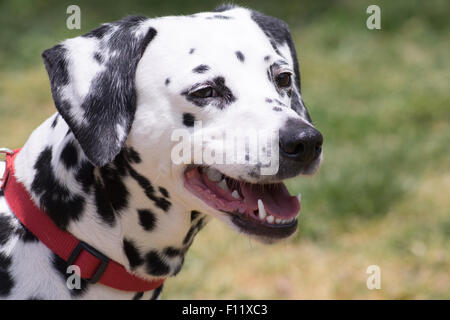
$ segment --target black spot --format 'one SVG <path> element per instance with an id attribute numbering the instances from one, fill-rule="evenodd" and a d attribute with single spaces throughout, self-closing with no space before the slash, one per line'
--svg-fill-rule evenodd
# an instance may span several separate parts
<path id="1" fill-rule="evenodd" d="M 170 83 L 171 82 L 170 78 L 168 78 L 165 80 L 165 84 L 167 87 Z"/>
<path id="2" fill-rule="evenodd" d="M 14 286 L 14 281 L 9 271 L 4 269 L 0 269 L 0 296 L 8 296 Z"/>
<path id="3" fill-rule="evenodd" d="M 55 128 L 58 122 L 58 115 L 56 115 L 51 125 L 52 128 Z"/>
<path id="4" fill-rule="evenodd" d="M 205 223 L 205 217 L 203 217 L 201 218 L 192 224 L 183 241 L 183 245 L 188 246 L 190 246 L 192 243 L 196 235 L 203 227 Z"/>
<path id="5" fill-rule="evenodd" d="M 271 81 L 272 83 L 272 75 L 270 70 L 267 70 L 267 77 L 270 83 Z"/>
<path id="6" fill-rule="evenodd" d="M 163 197 L 159 197 L 155 195 L 155 191 L 152 185 L 148 179 L 140 174 L 130 166 L 129 166 L 128 170 L 129 170 L 131 177 L 135 179 L 144 191 L 144 192 L 149 199 L 153 201 L 155 205 L 161 209 L 166 212 L 170 209 L 171 205 L 171 204 L 168 200 Z"/>
<path id="7" fill-rule="evenodd" d="M 144 293 L 142 292 L 137 292 L 132 299 L 133 300 L 139 300 L 143 297 Z"/>
<path id="8" fill-rule="evenodd" d="M 206 65 L 202 64 L 203 65 L 200 65 L 196 67 L 192 70 L 195 73 L 201 73 L 199 74 L 203 73 L 208 72 L 206 71 L 210 70 L 210 67 Z"/>
<path id="9" fill-rule="evenodd" d="M 243 62 L 245 61 L 245 57 L 242 52 L 238 51 L 235 52 L 235 53 L 239 61 Z"/>
<path id="10" fill-rule="evenodd" d="M 141 209 L 136 212 L 138 212 L 139 220 L 140 225 L 147 231 L 152 231 L 154 228 L 156 224 L 157 219 L 153 212 L 147 209 Z"/>
<path id="11" fill-rule="evenodd" d="M 1 252 L 0 253 L 0 269 L 4 269 L 5 270 L 9 268 L 12 262 L 10 257 L 5 254 Z"/>
<path id="12" fill-rule="evenodd" d="M 156 276 L 162 276 L 167 274 L 170 272 L 170 268 L 161 258 L 158 252 L 156 251 L 151 251 L 146 254 L 145 258 L 146 264 L 146 270 L 148 274 Z"/>
<path id="13" fill-rule="evenodd" d="M 51 258 L 53 267 L 56 269 L 61 276 L 65 283 L 69 277 L 73 275 L 73 272 L 69 272 L 68 274 L 67 270 L 68 266 L 66 261 L 65 261 L 57 255 L 53 253 Z M 80 297 L 87 289 L 89 285 L 89 284 L 86 280 L 81 278 L 80 281 L 80 288 L 78 288 L 68 289 L 73 297 Z M 66 283 L 63 284 L 66 286 Z"/>
<path id="14" fill-rule="evenodd" d="M 267 99 L 266 97 L 265 102 L 270 103 L 274 102 L 273 101 L 272 99 L 268 98 Z"/>
<path id="15" fill-rule="evenodd" d="M 282 108 L 275 106 L 277 107 L 273 107 L 273 111 L 279 112 L 282 111 Z"/>
<path id="16" fill-rule="evenodd" d="M 75 176 L 76 180 L 82 185 L 84 193 L 88 193 L 90 191 L 90 187 L 94 184 L 94 166 L 88 161 L 83 161 L 80 167 L 76 173 Z"/>
<path id="17" fill-rule="evenodd" d="M 140 253 L 136 247 L 133 241 L 131 240 L 124 239 L 123 242 L 123 249 L 128 259 L 131 268 L 133 269 L 143 264 L 144 260 L 142 258 Z"/>
<path id="18" fill-rule="evenodd" d="M 11 237 L 14 232 L 14 227 L 11 223 L 11 219 L 7 216 L 0 215 L 0 245 L 4 245 Z"/>
<path id="19" fill-rule="evenodd" d="M 193 238 L 197 232 L 196 228 L 192 226 L 191 227 L 185 237 L 183 241 L 183 245 L 186 245 L 191 242 Z"/>
<path id="20" fill-rule="evenodd" d="M 150 300 L 155 300 L 159 298 L 157 297 L 159 297 L 161 293 L 163 288 L 163 283 L 161 286 L 153 290 L 152 296 L 151 296 Z"/>
<path id="21" fill-rule="evenodd" d="M 105 61 L 104 60 L 102 56 L 99 52 L 96 52 L 94 55 L 94 59 L 100 64 L 101 64 Z"/>
<path id="22" fill-rule="evenodd" d="M 236 99 L 229 88 L 225 86 L 225 78 L 223 77 L 217 77 L 212 81 L 215 83 L 216 87 L 220 93 L 222 98 L 223 98 L 223 102 L 221 106 L 220 107 L 221 109 L 226 105 L 230 104 L 236 101 Z"/>
<path id="23" fill-rule="evenodd" d="M 114 162 L 115 167 L 112 165 L 108 165 L 100 168 L 101 181 L 97 180 L 95 184 L 95 196 L 97 207 L 97 212 L 109 225 L 113 226 L 115 222 L 115 215 L 128 206 L 129 193 L 123 181 L 123 178 L 127 172 L 121 161 L 124 161 L 122 154 L 116 158 Z"/>
<path id="24" fill-rule="evenodd" d="M 179 256 L 183 254 L 183 251 L 180 249 L 179 249 L 172 247 L 168 247 L 164 249 L 163 253 L 167 256 L 171 258 Z"/>
<path id="25" fill-rule="evenodd" d="M 286 106 L 284 103 L 277 99 L 275 99 L 275 102 L 280 106 Z"/>
<path id="26" fill-rule="evenodd" d="M 198 211 L 195 210 L 191 211 L 191 221 L 195 220 L 197 217 L 201 215 L 202 214 Z"/>
<path id="27" fill-rule="evenodd" d="M 52 149 L 48 147 L 41 152 L 34 166 L 36 173 L 32 182 L 31 189 L 39 199 L 40 205 L 43 209 L 60 229 L 66 229 L 70 221 L 79 219 L 84 208 L 85 200 L 82 196 L 72 194 L 67 188 L 56 180 L 51 164 L 52 154 Z"/>
<path id="28" fill-rule="evenodd" d="M 113 208 L 110 202 L 111 200 L 107 193 L 105 188 L 101 181 L 97 179 L 95 183 L 95 199 L 96 203 L 97 213 L 103 220 L 111 226 L 115 225 L 115 216 Z"/>
<path id="29" fill-rule="evenodd" d="M 61 159 L 66 168 L 69 169 L 77 165 L 78 161 L 78 151 L 73 141 L 69 141 L 65 146 L 62 152 L 61 153 Z"/>
<path id="30" fill-rule="evenodd" d="M 170 198 L 168 191 L 163 187 L 160 186 L 159 189 L 160 192 L 164 197 L 169 198 Z"/>
<path id="31" fill-rule="evenodd" d="M 188 127 L 193 127 L 194 125 L 195 120 L 195 116 L 193 114 L 189 113 L 184 113 L 183 116 L 183 124 Z"/>
<path id="32" fill-rule="evenodd" d="M 141 158 L 138 152 L 131 147 L 127 148 L 127 156 L 131 163 L 135 163 L 137 164 L 142 162 Z"/>
<path id="33" fill-rule="evenodd" d="M 226 20 L 233 19 L 232 17 L 223 15 L 215 15 L 211 17 L 206 17 L 206 19 L 217 19 Z"/>
<path id="34" fill-rule="evenodd" d="M 268 55 L 264 57 L 264 61 L 267 62 L 270 60 L 270 55 Z"/>
<path id="35" fill-rule="evenodd" d="M 189 54 L 193 54 L 195 52 L 195 48 L 191 48 L 189 52 Z"/>

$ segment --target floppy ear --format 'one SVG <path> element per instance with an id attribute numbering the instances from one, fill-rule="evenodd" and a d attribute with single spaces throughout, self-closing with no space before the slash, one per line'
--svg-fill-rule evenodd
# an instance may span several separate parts
<path id="1" fill-rule="evenodd" d="M 291 104 L 292 109 L 305 118 L 311 123 L 311 119 L 304 103 L 301 97 L 301 86 L 299 66 L 296 50 L 287 24 L 282 20 L 272 17 L 264 15 L 256 11 L 251 11 L 251 17 L 258 25 L 270 40 L 272 46 L 277 53 L 283 56 L 283 53 L 279 50 L 281 46 L 287 44 L 292 61 L 295 75 L 295 87 L 292 93 Z"/>
<path id="2" fill-rule="evenodd" d="M 137 16 L 131 16 L 110 24 L 103 24 L 98 28 L 82 36 L 67 40 L 43 52 L 42 56 L 50 79 L 52 95 L 57 109 L 66 122 L 80 144 L 88 159 L 96 166 L 103 166 L 113 160 L 123 147 L 132 124 L 136 107 L 135 74 L 137 65 L 147 46 L 156 34 L 156 30 L 148 26 L 145 22 L 148 18 Z"/>

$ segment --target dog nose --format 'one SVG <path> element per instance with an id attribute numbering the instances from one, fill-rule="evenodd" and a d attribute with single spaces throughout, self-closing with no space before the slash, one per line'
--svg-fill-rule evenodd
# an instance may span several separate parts
<path id="1" fill-rule="evenodd" d="M 323 136 L 319 131 L 304 121 L 299 119 L 288 119 L 285 128 L 280 130 L 280 149 L 283 156 L 287 157 L 306 165 L 317 159 L 320 155 L 322 151 Z"/>

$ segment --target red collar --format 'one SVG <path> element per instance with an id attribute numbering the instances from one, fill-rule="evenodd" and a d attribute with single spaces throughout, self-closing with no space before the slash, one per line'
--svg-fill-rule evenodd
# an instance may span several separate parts
<path id="1" fill-rule="evenodd" d="M 14 168 L 14 160 L 20 149 L 11 154 L 6 154 L 6 167 L 2 186 L 0 188 L 4 190 L 5 197 L 10 208 L 27 229 L 31 231 L 34 235 L 52 251 L 67 262 L 67 265 L 77 265 L 81 271 L 81 277 L 91 283 L 98 282 L 106 286 L 125 291 L 140 292 L 150 291 L 157 288 L 162 285 L 165 279 L 160 279 L 152 281 L 145 280 L 130 273 L 121 265 L 105 256 L 94 248 L 81 241 L 71 234 L 58 228 L 45 212 L 39 209 L 32 200 L 24 185 L 16 180 Z"/>

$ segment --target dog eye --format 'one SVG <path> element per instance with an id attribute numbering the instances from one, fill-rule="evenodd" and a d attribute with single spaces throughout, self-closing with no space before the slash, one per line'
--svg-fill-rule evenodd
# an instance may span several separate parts
<path id="1" fill-rule="evenodd" d="M 283 72 L 276 76 L 276 83 L 278 87 L 283 88 L 287 88 L 291 86 L 292 79 L 291 78 L 291 74 L 287 72 Z"/>
<path id="2" fill-rule="evenodd" d="M 214 88 L 210 87 L 204 87 L 206 88 L 202 88 L 191 93 L 190 95 L 197 98 L 204 98 L 217 97 L 218 95 L 217 91 Z"/>

